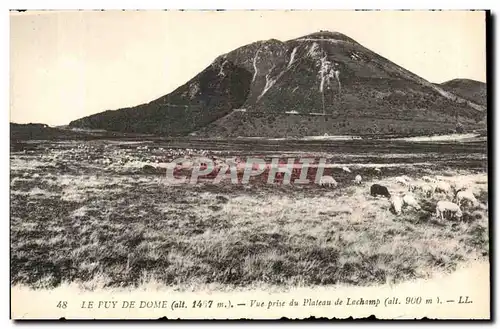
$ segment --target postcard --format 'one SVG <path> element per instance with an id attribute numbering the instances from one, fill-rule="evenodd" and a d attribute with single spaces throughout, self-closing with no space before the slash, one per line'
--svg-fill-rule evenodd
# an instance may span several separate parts
<path id="1" fill-rule="evenodd" d="M 373 316 L 378 319 L 490 319 L 490 247 L 488 158 L 487 31 L 490 13 L 484 10 L 376 10 L 131 10 L 29 11 L 10 11 L 10 217 L 11 319 L 320 319 L 359 319 Z"/>

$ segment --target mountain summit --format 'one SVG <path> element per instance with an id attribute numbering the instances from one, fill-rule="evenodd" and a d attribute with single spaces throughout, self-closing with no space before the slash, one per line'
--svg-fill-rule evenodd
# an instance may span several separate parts
<path id="1" fill-rule="evenodd" d="M 321 30 L 321 31 L 309 34 L 305 36 L 294 39 L 297 40 L 317 40 L 335 40 L 347 42 L 350 42 L 354 44 L 359 44 L 354 40 L 341 33 L 337 32 L 327 31 Z"/>
<path id="2" fill-rule="evenodd" d="M 194 134 L 210 137 L 245 136 L 278 137 L 293 136 L 355 134 L 420 134 L 450 132 L 459 124 L 467 129 L 475 129 L 484 125 L 485 107 L 459 96 L 437 84 L 433 84 L 364 47 L 354 40 L 338 32 L 321 31 L 284 42 L 274 39 L 255 42 L 236 49 L 215 59 L 213 63 L 189 81 L 169 94 L 149 103 L 130 108 L 103 112 L 71 122 L 72 127 L 103 129 L 126 132 L 149 133 L 172 136 Z"/>

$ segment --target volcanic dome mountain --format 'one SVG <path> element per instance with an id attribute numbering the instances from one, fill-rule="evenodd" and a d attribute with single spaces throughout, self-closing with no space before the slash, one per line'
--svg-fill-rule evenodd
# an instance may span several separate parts
<path id="1" fill-rule="evenodd" d="M 215 59 L 213 63 L 189 81 L 169 94 L 145 104 L 113 111 L 107 111 L 72 121 L 69 127 L 74 127 L 136 133 L 147 133 L 168 136 L 180 136 L 189 134 L 210 137 L 248 136 L 271 137 L 294 137 L 318 135 L 373 134 L 420 134 L 453 132 L 458 125 L 465 130 L 485 128 L 486 109 L 469 98 L 461 97 L 440 85 L 431 83 L 368 49 L 341 33 L 322 31 L 284 42 L 274 39 L 256 42 L 236 49 Z"/>

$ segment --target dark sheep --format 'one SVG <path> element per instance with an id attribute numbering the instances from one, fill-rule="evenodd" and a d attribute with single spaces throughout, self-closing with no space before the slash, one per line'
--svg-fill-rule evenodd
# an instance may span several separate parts
<path id="1" fill-rule="evenodd" d="M 387 187 L 377 184 L 373 184 L 370 188 L 370 195 L 375 197 L 379 195 L 387 197 L 387 198 L 391 198 L 391 196 L 387 188 Z"/>

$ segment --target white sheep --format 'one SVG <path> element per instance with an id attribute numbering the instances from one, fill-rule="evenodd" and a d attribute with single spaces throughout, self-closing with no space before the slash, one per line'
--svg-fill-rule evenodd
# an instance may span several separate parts
<path id="1" fill-rule="evenodd" d="M 399 176 L 405 180 L 405 181 L 410 182 L 411 180 L 411 178 L 410 177 L 406 175 Z"/>
<path id="2" fill-rule="evenodd" d="M 408 191 L 411 192 L 415 191 L 417 189 L 417 185 L 413 184 L 414 183 L 409 183 L 408 186 Z"/>
<path id="3" fill-rule="evenodd" d="M 436 208 L 436 217 L 441 218 L 441 220 L 445 220 L 443 219 L 449 215 L 447 214 L 452 214 L 458 218 L 462 218 L 463 214 L 459 206 L 453 202 L 447 201 L 442 200 L 437 203 Z"/>
<path id="4" fill-rule="evenodd" d="M 362 180 L 362 177 L 360 175 L 356 175 L 355 179 L 355 183 L 357 184 L 361 184 Z"/>
<path id="5" fill-rule="evenodd" d="M 434 191 L 434 187 L 428 184 L 422 184 L 424 185 L 420 185 L 418 188 L 426 197 L 430 197 Z"/>
<path id="6" fill-rule="evenodd" d="M 396 177 L 395 179 L 396 183 L 398 183 L 404 186 L 407 186 L 408 184 L 408 182 L 402 177 Z"/>
<path id="7" fill-rule="evenodd" d="M 337 183 L 335 179 L 333 177 L 329 176 L 322 176 L 319 182 L 319 185 L 322 186 L 328 185 L 329 187 L 334 186 L 332 187 L 337 187 Z"/>
<path id="8" fill-rule="evenodd" d="M 456 193 L 461 190 L 466 190 L 471 188 L 470 184 L 467 182 L 460 181 L 458 182 L 451 182 L 450 184 L 452 188 L 453 188 Z"/>
<path id="9" fill-rule="evenodd" d="M 405 194 L 403 197 L 403 205 L 406 205 L 411 207 L 417 210 L 420 210 L 421 208 L 414 196 L 411 194 Z"/>
<path id="10" fill-rule="evenodd" d="M 462 201 L 470 202 L 475 206 L 479 204 L 478 200 L 476 198 L 471 190 L 462 190 L 457 193 L 455 198 L 458 205 L 461 205 Z"/>
<path id="11" fill-rule="evenodd" d="M 231 157 L 233 158 L 229 158 L 225 159 L 225 163 L 229 165 L 234 166 L 238 165 L 241 161 L 236 157 Z"/>
<path id="12" fill-rule="evenodd" d="M 435 183 L 436 180 L 428 176 L 423 176 L 422 179 L 423 180 L 427 182 Z"/>
<path id="13" fill-rule="evenodd" d="M 191 161 L 187 160 L 187 161 L 182 162 L 182 164 L 181 168 L 184 169 L 192 169 L 194 165 L 193 161 Z"/>
<path id="14" fill-rule="evenodd" d="M 227 164 L 226 163 L 226 162 L 220 159 L 216 159 L 214 162 L 214 165 L 216 168 L 221 167 Z"/>
<path id="15" fill-rule="evenodd" d="M 346 172 L 351 173 L 351 171 L 348 167 L 344 166 L 343 165 L 342 170 Z"/>
<path id="16" fill-rule="evenodd" d="M 392 195 L 390 200 L 392 207 L 394 210 L 396 214 L 401 214 L 403 205 L 403 200 L 400 196 L 396 195 Z"/>
<path id="17" fill-rule="evenodd" d="M 452 191 L 451 187 L 449 183 L 444 181 L 438 181 L 435 186 L 433 191 L 437 193 L 440 192 L 447 194 L 451 192 Z"/>

